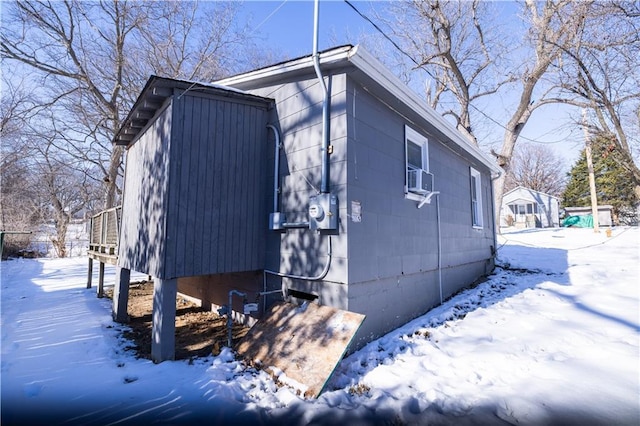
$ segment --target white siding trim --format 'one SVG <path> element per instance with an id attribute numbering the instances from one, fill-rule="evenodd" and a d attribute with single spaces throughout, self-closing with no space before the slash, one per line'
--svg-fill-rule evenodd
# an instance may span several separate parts
<path id="1" fill-rule="evenodd" d="M 482 184 L 480 172 L 471 167 L 470 168 L 470 185 L 472 226 L 479 229 L 483 229 L 483 216 L 482 193 Z"/>

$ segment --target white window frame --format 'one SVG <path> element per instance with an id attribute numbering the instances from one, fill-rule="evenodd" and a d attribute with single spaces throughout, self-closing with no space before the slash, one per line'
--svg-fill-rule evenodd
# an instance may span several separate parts
<path id="1" fill-rule="evenodd" d="M 422 169 L 429 173 L 428 139 L 409 126 L 405 125 L 405 179 L 404 188 L 405 198 L 415 201 L 419 201 L 423 200 L 424 196 L 420 194 L 411 192 L 408 191 L 408 178 L 409 170 L 417 168 L 413 165 L 409 164 L 408 152 L 409 142 L 419 146 L 421 150 Z"/>
<path id="2" fill-rule="evenodd" d="M 470 166 L 470 187 L 471 209 L 471 220 L 473 228 L 482 229 L 483 227 L 483 217 L 482 194 L 482 181 L 480 172 Z"/>

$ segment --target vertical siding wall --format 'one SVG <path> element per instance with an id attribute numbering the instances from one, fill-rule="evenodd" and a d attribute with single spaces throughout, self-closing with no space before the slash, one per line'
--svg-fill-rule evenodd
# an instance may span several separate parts
<path id="1" fill-rule="evenodd" d="M 283 147 L 280 160 L 280 184 L 282 189 L 280 211 L 285 213 L 289 222 L 308 221 L 307 211 L 310 196 L 315 195 L 321 181 L 322 90 L 315 76 L 310 76 L 272 86 L 251 90 L 253 94 L 270 97 L 276 99 L 276 106 L 270 121 L 280 129 Z M 322 303 L 338 306 L 346 300 L 344 288 L 338 283 L 346 283 L 346 203 L 346 126 L 345 95 L 346 75 L 340 74 L 326 77 L 330 90 L 330 143 L 333 147 L 333 153 L 330 157 L 330 191 L 338 196 L 340 221 L 338 234 L 332 236 L 333 255 L 331 269 L 324 281 L 316 282 L 286 280 L 289 285 L 300 290 L 319 295 Z M 327 260 L 327 235 L 304 229 L 293 229 L 285 233 L 269 232 L 267 250 L 266 268 L 291 274 L 311 276 L 320 274 Z M 268 181 L 273 183 L 273 136 L 269 146 Z M 269 186 L 267 208 L 272 209 L 272 187 Z"/>
<path id="2" fill-rule="evenodd" d="M 165 241 L 166 234 L 164 225 L 167 217 L 167 203 L 169 170 L 171 143 L 172 114 L 173 108 L 169 101 L 166 107 L 127 151 L 121 229 L 120 233 L 118 265 L 125 268 L 150 274 L 162 278 Z"/>
<path id="3" fill-rule="evenodd" d="M 167 224 L 167 243 L 164 272 L 165 277 L 179 277 L 263 269 L 266 220 L 266 211 L 264 202 L 267 134 L 267 105 L 259 106 L 226 99 L 186 94 L 174 100 L 174 126 L 173 124 Z"/>
<path id="4" fill-rule="evenodd" d="M 267 211 L 265 206 L 267 149 L 267 125 L 269 102 L 249 102 L 239 99 L 187 92 L 166 100 L 169 104 L 128 150 L 119 259 L 120 266 L 162 278 L 171 278 L 263 269 L 267 220 Z"/>

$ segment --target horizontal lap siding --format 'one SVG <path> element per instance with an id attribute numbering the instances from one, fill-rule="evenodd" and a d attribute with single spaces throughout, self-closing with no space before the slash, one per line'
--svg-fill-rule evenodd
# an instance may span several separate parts
<path id="1" fill-rule="evenodd" d="M 347 173 L 348 197 L 345 201 L 349 213 L 353 214 L 351 203 L 358 202 L 361 212 L 360 221 L 355 222 L 348 215 L 348 310 L 366 314 L 367 318 L 354 339 L 353 350 L 422 314 L 440 302 L 442 285 L 442 299 L 446 298 L 487 272 L 487 261 L 492 255 L 490 247 L 494 244 L 490 177 L 487 168 L 475 166 L 482 174 L 482 200 L 485 228 L 475 230 L 472 225 L 470 185 L 470 165 L 474 162 L 450 149 L 443 142 L 442 133 L 409 111 L 398 112 L 389 107 L 392 103 L 378 99 L 351 78 L 347 85 L 346 107 L 348 132 Z M 405 124 L 428 138 L 429 170 L 434 176 L 434 188 L 441 193 L 419 209 L 417 201 L 405 199 Z M 437 208 L 438 201 L 440 206 L 440 224 L 442 272 L 438 272 L 438 231 Z"/>
<path id="2" fill-rule="evenodd" d="M 122 221 L 120 235 L 118 264 L 125 268 L 159 277 L 163 276 L 165 237 L 165 229 L 164 225 L 167 215 L 167 191 L 169 171 L 169 156 L 171 146 L 172 106 L 169 104 L 143 133 L 140 137 L 127 151 Z"/>
<path id="3" fill-rule="evenodd" d="M 491 181 L 487 170 L 481 169 L 484 229 L 473 229 L 471 221 L 470 181 L 469 161 L 449 149 L 441 143 L 435 129 L 412 123 L 377 99 L 356 83 L 350 81 L 348 88 L 347 107 L 349 131 L 348 168 L 349 196 L 348 202 L 359 201 L 362 211 L 361 223 L 349 223 L 349 283 L 355 283 L 421 273 L 436 270 L 438 265 L 438 231 L 436 198 L 418 210 L 416 201 L 405 199 L 404 188 L 405 175 L 404 128 L 408 125 L 429 139 L 429 167 L 434 176 L 434 189 L 440 192 L 439 198 L 441 219 L 442 267 L 451 267 L 485 260 L 491 257 L 491 247 L 493 243 L 493 231 Z"/>
<path id="4" fill-rule="evenodd" d="M 170 213 L 168 217 L 169 240 L 167 246 L 166 277 L 178 277 L 253 270 L 264 268 L 264 243 L 267 213 L 264 201 L 267 156 L 266 147 L 267 109 L 232 101 L 187 95 L 175 100 L 176 106 L 174 136 L 170 190 Z"/>
<path id="5" fill-rule="evenodd" d="M 311 75 L 306 79 L 250 90 L 254 94 L 276 99 L 276 109 L 271 121 L 280 129 L 283 146 L 280 161 L 280 183 L 282 190 L 280 198 L 280 211 L 285 213 L 288 221 L 308 221 L 309 198 L 320 189 L 321 175 L 322 107 L 323 96 L 321 87 L 316 77 Z M 332 264 L 325 281 L 346 283 L 346 205 L 344 201 L 346 197 L 346 113 L 345 74 L 326 77 L 331 91 L 330 108 L 330 144 L 334 147 L 330 159 L 330 191 L 339 197 L 339 233 L 332 237 Z M 294 229 L 282 234 L 270 232 L 266 268 L 293 274 L 311 276 L 319 274 L 327 262 L 327 237 L 308 230 Z M 273 182 L 273 142 L 269 146 L 269 158 L 268 177 L 269 183 Z M 314 291 L 322 297 L 328 287 L 318 283 Z M 272 201 L 272 190 L 270 185 L 268 201 Z"/>

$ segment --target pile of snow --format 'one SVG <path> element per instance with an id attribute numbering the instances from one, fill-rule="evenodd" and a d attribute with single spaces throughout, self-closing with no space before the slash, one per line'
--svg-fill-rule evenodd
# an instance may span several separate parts
<path id="1" fill-rule="evenodd" d="M 640 236 L 639 228 L 616 228 L 610 238 L 587 229 L 523 230 L 499 236 L 498 264 L 503 266 L 485 282 L 454 297 L 428 313 L 366 346 L 341 362 L 323 394 L 316 400 L 305 400 L 288 387 L 278 387 L 267 373 L 245 368 L 227 348 L 217 357 L 155 365 L 149 361 L 136 359 L 125 349 L 130 343 L 120 337 L 122 327 L 111 320 L 109 301 L 95 298 L 95 290 L 86 290 L 86 258 L 3 261 L 1 266 L 2 338 L 1 380 L 2 424 L 48 423 L 85 424 L 135 424 L 150 423 L 188 424 L 198 422 L 248 424 L 640 424 L 640 321 L 639 316 Z M 106 281 L 112 283 L 114 271 L 108 267 Z"/>

